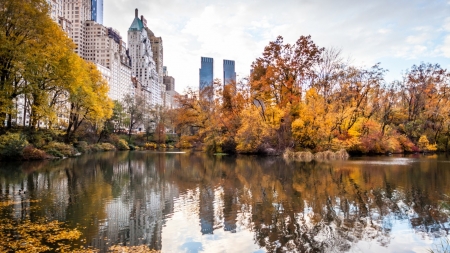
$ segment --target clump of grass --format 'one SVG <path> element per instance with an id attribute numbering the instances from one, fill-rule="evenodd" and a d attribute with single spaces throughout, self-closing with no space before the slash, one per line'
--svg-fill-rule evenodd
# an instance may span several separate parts
<path id="1" fill-rule="evenodd" d="M 283 157 L 288 160 L 297 160 L 304 161 L 308 162 L 313 160 L 320 161 L 327 160 L 346 159 L 349 157 L 348 153 L 344 150 L 343 149 L 336 152 L 330 151 L 330 150 L 322 152 L 318 152 L 314 154 L 308 151 L 298 152 L 294 152 L 294 151 L 290 149 L 286 149 L 284 153 L 283 152 Z"/>

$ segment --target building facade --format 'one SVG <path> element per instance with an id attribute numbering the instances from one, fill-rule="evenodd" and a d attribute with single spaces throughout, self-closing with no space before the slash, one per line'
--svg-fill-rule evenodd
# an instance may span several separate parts
<path id="1" fill-rule="evenodd" d="M 223 84 L 226 85 L 231 83 L 235 84 L 236 82 L 235 62 L 236 61 L 230 60 L 223 60 Z"/>
<path id="2" fill-rule="evenodd" d="M 109 89 L 109 97 L 114 100 L 122 100 L 125 95 L 131 92 L 133 85 L 131 81 L 131 71 L 130 60 L 127 54 L 126 45 L 119 33 L 116 29 L 106 27 L 94 21 L 86 21 L 85 59 L 107 68 L 110 72 L 108 81 Z"/>
<path id="3" fill-rule="evenodd" d="M 176 97 L 180 94 L 179 93 L 175 91 L 175 78 L 171 76 L 168 75 L 168 71 L 166 66 L 164 66 L 163 69 L 163 81 L 165 88 L 165 94 L 164 107 L 171 109 L 177 108 L 179 107 L 177 101 Z"/>
<path id="4" fill-rule="evenodd" d="M 61 2 L 63 0 L 47 0 L 47 2 L 49 6 L 49 12 L 50 10 L 49 16 L 56 22 L 58 22 L 59 18 L 62 17 L 63 17 L 63 10 Z"/>
<path id="5" fill-rule="evenodd" d="M 166 88 L 166 91 L 171 91 L 175 90 L 175 79 L 171 76 L 164 76 L 163 79 L 164 84 Z"/>
<path id="6" fill-rule="evenodd" d="M 72 26 L 72 31 L 68 35 L 73 40 L 76 45 L 75 52 L 84 59 L 85 57 L 85 46 L 86 34 L 85 27 L 86 21 L 91 20 L 92 13 L 91 2 L 93 0 L 62 0 L 62 6 L 63 14 L 64 18 L 70 22 Z"/>
<path id="7" fill-rule="evenodd" d="M 150 40 L 146 29 L 146 22 L 143 16 L 138 17 L 138 8 L 135 11 L 135 17 L 128 31 L 128 37 L 129 55 L 131 59 L 132 71 L 132 75 L 136 77 L 144 90 L 143 95 L 147 105 L 163 105 L 163 99 L 161 96 L 161 87 L 157 72 Z"/>
<path id="8" fill-rule="evenodd" d="M 163 78 L 164 74 L 163 65 L 163 42 L 161 37 L 156 37 L 152 31 L 147 27 L 146 26 L 147 33 L 149 37 L 151 46 L 152 49 L 154 62 L 155 62 L 156 72 L 158 76 L 158 83 L 159 87 L 158 87 L 160 94 L 161 98 L 164 100 L 165 93 L 166 89 L 164 85 Z"/>
<path id="9" fill-rule="evenodd" d="M 199 70 L 199 90 L 203 90 L 205 88 L 213 85 L 213 81 L 214 77 L 213 72 L 214 66 L 214 62 L 213 58 L 205 57 L 201 57 L 201 67 Z"/>

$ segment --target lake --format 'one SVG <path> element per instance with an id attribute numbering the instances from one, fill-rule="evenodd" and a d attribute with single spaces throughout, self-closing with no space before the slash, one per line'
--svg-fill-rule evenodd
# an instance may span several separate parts
<path id="1" fill-rule="evenodd" d="M 76 243 L 105 251 L 112 245 L 145 245 L 163 252 L 427 252 L 449 238 L 450 190 L 450 158 L 443 155 L 423 155 L 350 158 L 344 161 L 326 161 L 314 162 L 286 161 L 281 157 L 237 156 L 216 156 L 198 153 L 132 151 L 87 154 L 80 157 L 54 161 L 0 163 L 0 199 L 15 201 L 14 213 L 0 214 L 16 218 L 31 216 L 63 221 L 73 228 L 79 228 L 84 237 Z M 18 193 L 23 188 L 27 193 Z"/>

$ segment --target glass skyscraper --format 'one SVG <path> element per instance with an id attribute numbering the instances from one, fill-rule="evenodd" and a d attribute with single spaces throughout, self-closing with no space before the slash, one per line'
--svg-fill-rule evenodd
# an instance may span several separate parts
<path id="1" fill-rule="evenodd" d="M 235 83 L 236 81 L 235 62 L 236 61 L 230 60 L 223 60 L 223 79 L 224 85 L 231 83 Z"/>
<path id="2" fill-rule="evenodd" d="M 214 62 L 213 58 L 203 57 L 201 57 L 201 67 L 199 70 L 199 90 L 203 90 L 204 88 L 208 86 L 212 86 L 213 82 L 213 74 Z"/>
<path id="3" fill-rule="evenodd" d="M 100 24 L 103 24 L 103 0 L 91 0 L 91 19 L 96 22 Z"/>

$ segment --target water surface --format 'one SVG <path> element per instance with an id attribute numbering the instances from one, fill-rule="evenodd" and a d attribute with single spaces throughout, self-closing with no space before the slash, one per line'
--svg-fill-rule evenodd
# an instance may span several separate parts
<path id="1" fill-rule="evenodd" d="M 374 157 L 352 158 L 346 161 L 318 162 L 287 162 L 278 157 L 236 156 L 210 156 L 200 153 L 107 152 L 51 162 L 0 163 L 0 198 L 15 200 L 15 206 L 2 212 L 0 216 L 18 219 L 28 215 L 32 218 L 44 217 L 67 222 L 70 227 L 77 228 L 83 233 L 83 239 L 76 243 L 105 251 L 112 245 L 145 245 L 163 252 L 427 252 L 449 235 L 450 191 L 450 158 L 443 156 Z M 27 193 L 18 193 L 23 188 Z"/>

